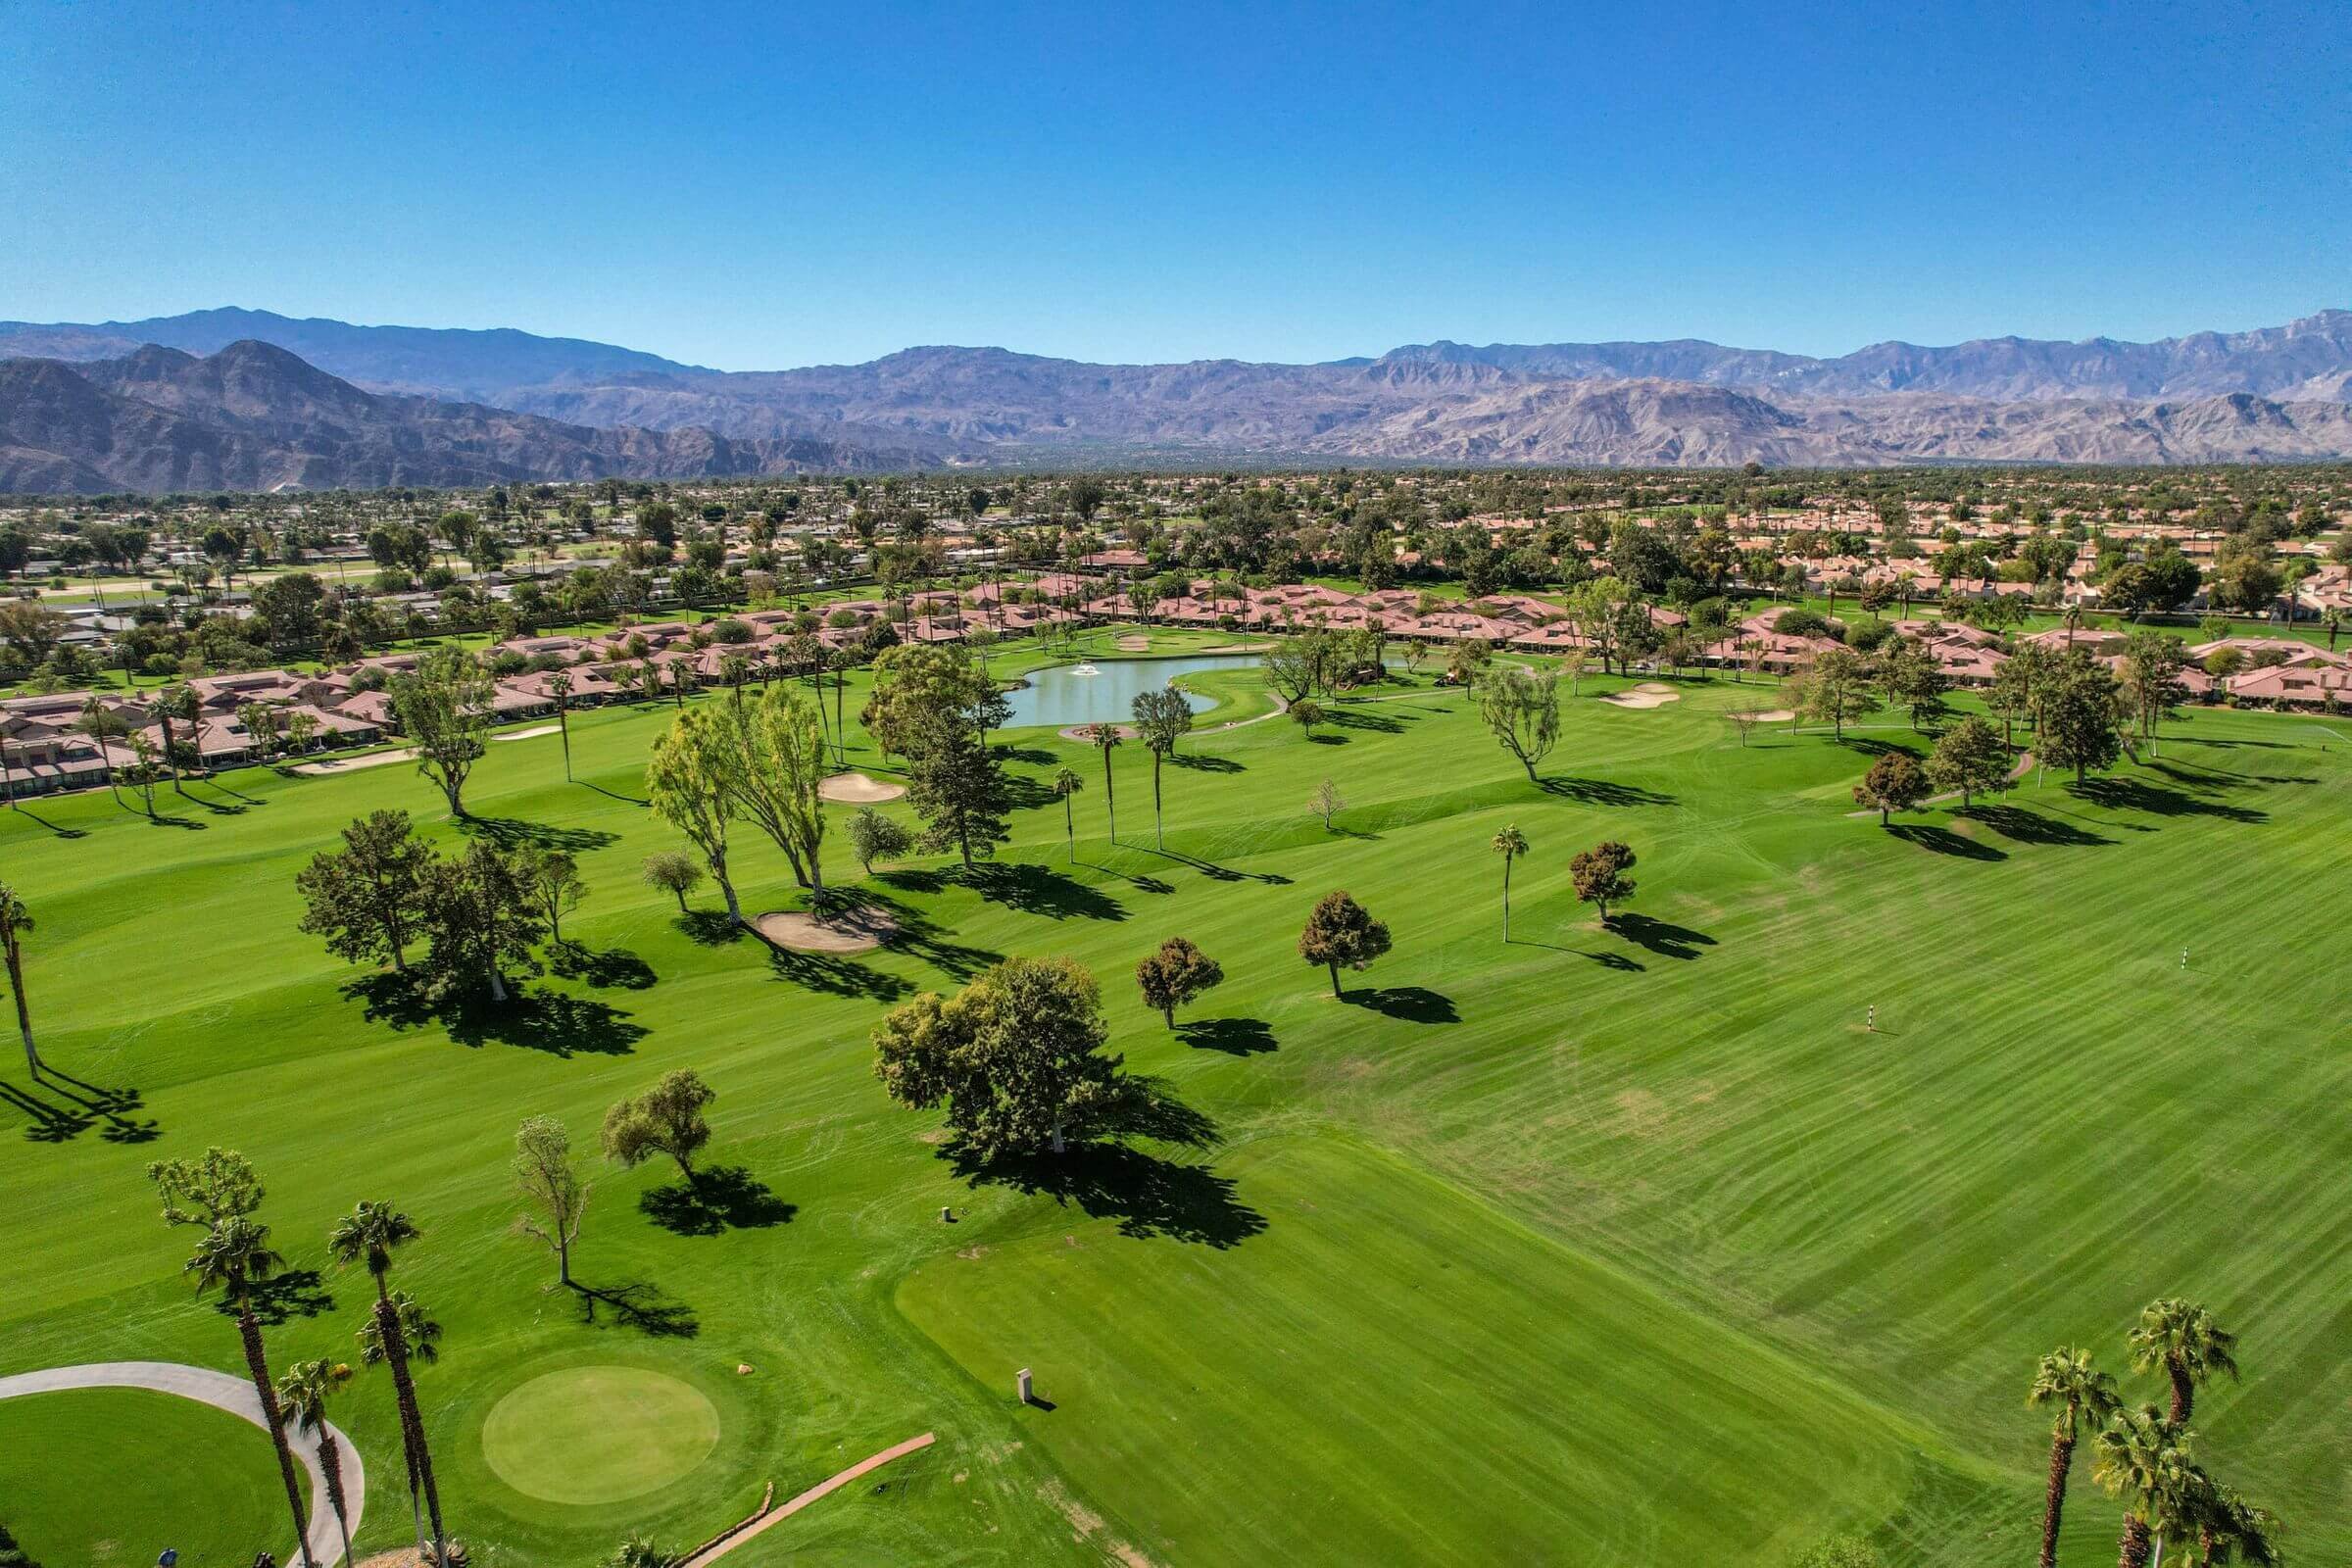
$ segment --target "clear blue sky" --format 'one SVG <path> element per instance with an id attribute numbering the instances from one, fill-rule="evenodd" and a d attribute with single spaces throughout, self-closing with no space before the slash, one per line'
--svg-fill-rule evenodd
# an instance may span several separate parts
<path id="1" fill-rule="evenodd" d="M 1343 5 L 779 6 L 109 4 L 0 0 L 0 318 L 97 320 L 233 304 L 366 321 L 519 328 L 603 339 L 733 369 L 864 359 L 914 343 L 983 343 L 1096 360 L 1326 359 L 1444 336 L 1472 342 L 1694 336 L 1813 353 L 1993 334 L 2142 337 L 2267 324 L 2352 301 L 2352 6 L 2242 4 L 1381 6 Z"/>

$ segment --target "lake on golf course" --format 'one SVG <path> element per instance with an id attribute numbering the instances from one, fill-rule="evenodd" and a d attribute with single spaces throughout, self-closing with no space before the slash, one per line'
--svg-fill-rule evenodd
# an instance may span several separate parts
<path id="1" fill-rule="evenodd" d="M 1057 727 L 1100 722 L 1132 720 L 1132 701 L 1138 693 L 1165 686 L 1179 676 L 1199 671 L 1255 666 L 1260 661 L 1257 655 L 1214 655 L 1146 659 L 1106 660 L 1096 665 L 1054 665 L 1030 674 L 1027 686 L 1007 694 L 1012 712 L 1006 726 L 1052 725 Z M 1216 699 L 1186 691 L 1185 699 L 1195 713 L 1216 707 Z"/>

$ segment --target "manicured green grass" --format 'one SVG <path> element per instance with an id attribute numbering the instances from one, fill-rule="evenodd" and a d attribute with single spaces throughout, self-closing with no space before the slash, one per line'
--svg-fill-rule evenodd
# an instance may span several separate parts
<path id="1" fill-rule="evenodd" d="M 678 1378 L 638 1368 L 591 1365 L 543 1374 L 504 1396 L 485 1421 L 481 1444 L 488 1463 L 501 1480 L 529 1496 L 558 1503 L 599 1503 L 638 1497 L 688 1476 L 720 1440 L 718 1413 L 709 1397 Z"/>
<path id="2" fill-rule="evenodd" d="M 185 1565 L 250 1564 L 258 1544 L 280 1556 L 294 1544 L 293 1528 L 267 1438 L 260 1429 L 226 1412 L 185 1398 L 132 1390 L 81 1390 L 0 1400 L 0 1517 L 31 1559 L 50 1568 L 153 1564 L 165 1548 L 176 1546 Z"/>
<path id="3" fill-rule="evenodd" d="M 1117 1541 L 1154 1560 L 1492 1560 L 1491 1542 L 1590 1562 L 1775 1561 L 1832 1530 L 1860 1529 L 1901 1565 L 2024 1561 L 2034 1542 L 2046 1423 L 2021 1405 L 2034 1355 L 2079 1341 L 2120 1371 L 2132 1316 L 2156 1294 L 2196 1295 L 2239 1332 L 2247 1379 L 2200 1397 L 2204 1458 L 2281 1515 L 2304 1561 L 2350 1552 L 2352 1346 L 2340 1270 L 2352 1195 L 2338 936 L 2325 897 L 2352 867 L 2345 733 L 2314 719 L 2206 712 L 2171 729 L 2156 759 L 2080 794 L 2051 778 L 1967 816 L 1932 809 L 1886 833 L 1845 796 L 1877 746 L 1918 743 L 1884 715 L 1843 743 L 1772 725 L 1741 746 L 1724 710 L 1780 705 L 1755 684 L 1693 682 L 1666 709 L 1612 710 L 1587 678 L 1537 787 L 1450 694 L 1421 686 L 1351 704 L 1314 741 L 1278 719 L 1192 738 L 1165 773 L 1167 854 L 1153 853 L 1143 749 L 1116 753 L 1122 843 L 1105 842 L 1100 758 L 1037 730 L 1004 736 L 1025 795 L 1002 867 L 969 881 L 935 857 L 863 884 L 898 907 L 906 939 L 857 959 L 771 956 L 750 940 L 707 946 L 636 868 L 675 838 L 636 803 L 660 706 L 574 714 L 570 785 L 554 736 L 491 747 L 462 830 L 405 766 L 304 779 L 256 770 L 160 797 L 181 825 L 154 827 L 97 794 L 0 814 L 0 863 L 41 919 L 27 949 L 35 1019 L 59 1069 L 140 1100 L 109 1117 L 10 1071 L 0 1117 L 0 1372 L 131 1354 L 237 1367 L 234 1330 L 179 1281 L 186 1237 L 156 1222 L 145 1162 L 225 1143 L 262 1165 L 276 1241 L 297 1266 L 322 1269 L 325 1228 L 359 1197 L 395 1198 L 427 1231 L 395 1271 L 448 1329 L 420 1387 L 454 1528 L 513 1564 L 576 1564 L 640 1526 L 677 1545 L 923 1430 L 940 1443 L 766 1534 L 736 1561 L 1089 1562 Z M 1076 1156 L 1047 1189 L 966 1183 L 938 1155 L 936 1118 L 893 1108 L 871 1077 L 868 1032 L 886 1004 L 1009 954 L 1071 954 L 1102 978 L 1116 1049 L 1219 1127 L 1219 1144 Z M 419 1020 L 370 1007 L 363 981 L 297 933 L 293 871 L 356 812 L 404 805 L 439 839 L 532 833 L 575 848 L 594 892 L 565 928 L 604 958 L 507 1013 Z M 728 1215 L 682 1213 L 671 1171 L 600 1172 L 574 1273 L 657 1310 L 634 1322 L 557 1290 L 546 1253 L 512 1235 L 511 1134 L 523 1114 L 561 1114 L 588 1147 L 606 1104 L 685 1064 L 719 1089 L 710 1164 L 742 1171 Z M 539 1376 L 604 1365 L 678 1377 L 712 1402 L 721 1439 L 687 1475 L 633 1499 L 573 1507 L 517 1491 L 482 1454 L 492 1410 Z M 1397 948 L 1337 1002 L 1293 947 L 1308 906 L 1339 886 L 1393 924 Z M 1198 941 L 1230 975 L 1169 1033 L 1133 994 L 1132 965 L 1170 934 Z M 389 1387 L 368 1372 L 337 1413 L 370 1461 L 377 1546 L 406 1524 Z M 273 1358 L 349 1353 L 368 1282 L 331 1271 L 270 1336 Z M 1568 856 L 1606 836 L 1635 846 L 1642 890 L 1609 931 L 1573 902 Z M 749 908 L 796 904 L 781 856 L 746 832 L 735 852 Z M 2066 1554 L 2098 1561 L 2118 1522 L 2082 1463 Z M 1512 823 L 1534 843 L 1514 875 L 1513 943 L 1499 942 L 1495 831 Z M 1075 865 L 1043 780 L 1066 762 L 1083 777 Z M 1350 803 L 1327 834 L 1306 800 L 1327 775 Z M 1017 1410 L 1010 1376 L 1026 1364 L 1054 1410 Z M 1152 632 L 1155 653 L 1224 641 Z"/>

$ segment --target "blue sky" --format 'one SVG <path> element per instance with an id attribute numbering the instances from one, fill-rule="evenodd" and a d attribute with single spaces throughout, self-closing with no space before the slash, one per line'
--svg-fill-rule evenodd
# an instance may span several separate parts
<path id="1" fill-rule="evenodd" d="M 368 321 L 520 328 L 604 339 L 732 369 L 860 360 L 915 343 L 986 343 L 1093 360 L 1326 359 L 1440 337 L 1477 342 L 1692 336 L 1812 353 L 1993 334 L 2135 337 L 2268 324 L 2352 300 L 2352 6 L 2311 5 L 1325 6 L 1265 4 L 919 6 L 139 5 L 10 0 L 0 14 L 0 318 L 97 320 L 232 304 Z"/>

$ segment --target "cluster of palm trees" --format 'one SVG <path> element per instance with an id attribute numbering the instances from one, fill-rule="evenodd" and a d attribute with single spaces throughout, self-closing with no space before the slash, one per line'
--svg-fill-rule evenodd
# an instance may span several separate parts
<path id="1" fill-rule="evenodd" d="M 203 1233 L 184 1269 L 200 1292 L 222 1292 L 235 1317 L 250 1377 L 274 1447 L 305 1568 L 318 1568 L 309 1546 L 309 1519 L 297 1481 L 288 1426 L 315 1442 L 329 1505 L 336 1515 L 346 1561 L 353 1557 L 339 1446 L 326 1418 L 329 1402 L 355 1376 L 349 1364 L 320 1359 L 298 1361 L 272 1379 L 262 1333 L 261 1309 L 272 1283 L 285 1273 L 285 1258 L 270 1245 L 270 1227 L 254 1218 L 265 1194 L 258 1172 L 239 1152 L 214 1148 L 198 1158 L 156 1162 L 148 1171 L 163 1199 L 166 1224 L 193 1226 Z M 409 1293 L 388 1286 L 393 1252 L 421 1234 L 413 1221 L 386 1201 L 365 1201 L 335 1223 L 327 1239 L 327 1250 L 339 1265 L 363 1264 L 375 1286 L 376 1299 L 358 1337 L 364 1364 L 389 1367 L 399 1414 L 418 1555 L 427 1556 L 427 1519 L 430 1525 L 429 1560 L 439 1568 L 449 1568 L 450 1549 L 411 1370 L 413 1360 L 435 1360 L 441 1329 Z"/>
<path id="2" fill-rule="evenodd" d="M 2169 1544 L 2195 1549 L 2198 1567 L 2241 1561 L 2256 1565 L 2278 1563 L 2275 1518 L 2212 1476 L 2194 1457 L 2194 1436 L 2188 1426 L 2196 1390 L 2218 1374 L 2236 1377 L 2235 1337 L 2217 1323 L 2205 1306 L 2172 1297 L 2149 1303 L 2130 1337 L 2132 1369 L 2163 1374 L 2170 1387 L 2169 1407 L 2124 1405 L 2110 1374 L 2096 1369 L 2090 1351 L 2068 1346 L 2041 1357 L 2028 1396 L 2029 1406 L 2055 1408 L 2039 1564 L 2055 1568 L 2059 1531 L 2073 1453 L 2083 1429 L 2096 1425 L 2094 1480 L 2126 1504 L 2118 1568 L 2155 1568 Z"/>

